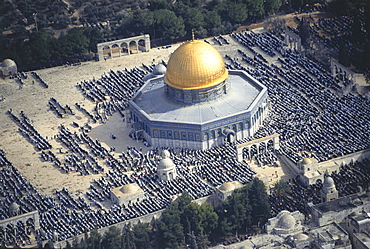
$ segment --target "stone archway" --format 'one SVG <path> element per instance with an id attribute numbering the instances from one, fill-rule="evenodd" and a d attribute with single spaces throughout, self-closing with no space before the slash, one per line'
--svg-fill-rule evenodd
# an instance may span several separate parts
<path id="1" fill-rule="evenodd" d="M 222 133 L 224 136 L 225 137 L 224 142 L 226 143 L 233 144 L 235 141 L 235 131 L 229 128 L 225 128 L 222 132 Z"/>
<path id="2" fill-rule="evenodd" d="M 117 44 L 113 44 L 111 47 L 111 54 L 112 58 L 119 57 L 121 56 L 120 51 L 121 53 L 120 49 L 121 50 L 119 45 Z"/>
<path id="3" fill-rule="evenodd" d="M 110 46 L 104 46 L 102 49 L 102 54 L 103 58 L 107 59 L 110 58 L 111 58 L 111 53 L 112 55 L 111 48 Z"/>
<path id="4" fill-rule="evenodd" d="M 121 55 L 128 55 L 130 54 L 128 44 L 126 42 L 122 42 L 120 47 L 121 49 Z"/>
<path id="5" fill-rule="evenodd" d="M 146 48 L 146 43 L 144 39 L 140 39 L 137 43 L 137 45 L 138 51 L 143 52 L 145 52 Z"/>
<path id="6" fill-rule="evenodd" d="M 129 42 L 129 46 L 130 54 L 137 53 L 138 53 L 138 46 L 136 41 L 133 40 Z"/>

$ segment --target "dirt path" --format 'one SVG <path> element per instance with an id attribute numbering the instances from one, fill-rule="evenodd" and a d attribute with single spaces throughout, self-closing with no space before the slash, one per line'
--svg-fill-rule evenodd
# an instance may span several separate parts
<path id="1" fill-rule="evenodd" d="M 312 18 L 317 19 L 321 17 L 329 17 L 328 13 L 324 12 L 312 12 L 310 13 L 293 13 L 285 15 L 277 15 L 270 18 L 282 18 L 286 21 L 286 25 L 288 26 L 295 27 L 297 26 L 297 24 L 295 20 L 294 21 L 295 17 L 299 17 L 298 18 L 311 16 Z M 238 32 L 242 32 L 246 30 L 251 30 L 261 28 L 265 27 L 264 26 L 264 21 L 262 21 L 262 22 L 250 24 L 251 25 L 241 26 L 235 31 Z"/>

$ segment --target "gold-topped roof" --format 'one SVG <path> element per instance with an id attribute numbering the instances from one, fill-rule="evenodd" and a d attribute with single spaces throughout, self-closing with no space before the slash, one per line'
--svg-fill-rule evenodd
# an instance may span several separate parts
<path id="1" fill-rule="evenodd" d="M 211 45 L 203 41 L 192 40 L 185 43 L 175 50 L 169 59 L 165 76 L 165 82 L 169 85 L 175 88 L 187 90 L 207 88 L 217 85 L 224 81 L 228 78 L 228 72 L 224 65 L 224 61 L 220 53 Z"/>

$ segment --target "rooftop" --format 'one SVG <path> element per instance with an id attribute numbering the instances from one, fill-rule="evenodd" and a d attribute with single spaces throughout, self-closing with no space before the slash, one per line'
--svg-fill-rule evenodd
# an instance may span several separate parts
<path id="1" fill-rule="evenodd" d="M 267 88 L 259 83 L 250 76 L 244 72 L 231 70 L 228 79 L 231 83 L 231 87 L 229 92 L 221 97 L 207 102 L 203 102 L 189 105 L 172 100 L 165 95 L 163 78 L 159 78 L 152 80 L 145 84 L 132 100 L 137 107 L 142 110 L 149 119 L 153 121 L 174 122 L 180 122 L 194 124 L 201 124 L 216 120 L 247 111 L 252 105 L 254 101 L 258 101 L 262 94 L 266 92 Z"/>
<path id="2" fill-rule="evenodd" d="M 313 207 L 322 213 L 333 212 L 340 212 L 357 206 L 362 205 L 365 203 L 369 203 L 370 201 L 370 193 L 361 193 L 359 194 L 355 194 L 340 198 L 331 201 L 318 204 Z"/>

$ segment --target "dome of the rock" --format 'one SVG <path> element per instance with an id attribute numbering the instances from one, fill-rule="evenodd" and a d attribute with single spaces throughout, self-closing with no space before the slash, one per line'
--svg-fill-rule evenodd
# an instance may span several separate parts
<path id="1" fill-rule="evenodd" d="M 170 86 L 179 89 L 188 90 L 197 89 L 201 89 L 215 86 L 225 81 L 228 77 L 228 72 L 224 65 L 224 61 L 220 53 L 211 45 L 203 41 L 192 40 L 185 43 L 175 50 L 168 61 L 167 70 L 165 76 L 165 82 Z"/>

